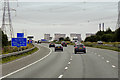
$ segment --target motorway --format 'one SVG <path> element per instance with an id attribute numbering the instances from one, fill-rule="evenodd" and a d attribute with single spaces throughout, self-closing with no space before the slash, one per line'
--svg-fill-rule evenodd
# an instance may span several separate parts
<path id="1" fill-rule="evenodd" d="M 87 47 L 87 52 L 86 54 L 80 53 L 82 54 L 74 54 L 74 47 L 71 45 L 67 46 L 69 47 L 64 47 L 64 51 L 58 51 L 56 52 L 55 53 L 54 48 L 48 48 L 48 44 L 39 44 L 35 46 L 37 46 L 41 49 L 40 50 L 33 54 L 27 57 L 25 57 L 19 60 L 14 61 L 9 63 L 3 64 L 3 78 L 118 78 L 118 52 L 115 51 L 102 49 L 94 48 Z M 48 56 L 45 56 L 46 55 Z M 42 58 L 43 57 L 45 58 Z"/>

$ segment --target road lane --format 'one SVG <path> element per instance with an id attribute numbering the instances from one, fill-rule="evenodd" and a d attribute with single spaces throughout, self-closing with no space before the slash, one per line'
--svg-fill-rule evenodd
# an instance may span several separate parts
<path id="1" fill-rule="evenodd" d="M 117 78 L 118 76 L 118 69 L 116 65 L 116 67 L 112 67 L 112 64 L 117 65 L 118 65 L 117 62 L 118 58 L 116 52 L 113 51 L 112 54 L 110 50 L 106 50 L 94 48 L 87 48 L 87 53 L 85 54 L 74 54 L 74 47 L 72 46 L 67 46 L 69 47 L 64 47 L 64 51 L 63 52 L 59 51 L 58 52 L 54 52 L 54 48 L 50 48 L 52 49 L 52 52 L 50 56 L 49 56 L 45 59 L 40 62 L 36 63 L 36 64 L 31 66 L 8 77 L 6 78 Z M 48 47 L 48 44 L 40 44 L 40 45 Z M 106 59 L 109 59 L 109 62 L 106 62 Z M 103 56 L 106 58 L 102 59 L 102 57 Z M 101 52 L 98 51 L 103 51 L 103 53 Z M 99 55 L 101 56 L 98 56 Z"/>
<path id="2" fill-rule="evenodd" d="M 51 48 L 53 52 L 52 52 L 50 56 L 49 56 L 45 59 L 40 62 L 36 63 L 36 64 L 29 67 L 28 68 L 16 73 L 17 74 L 14 74 L 8 77 L 9 78 L 58 78 L 58 76 L 64 72 L 64 68 L 67 64 L 69 61 L 71 56 L 67 49 L 68 48 L 64 48 L 64 52 L 60 51 L 54 52 L 54 48 Z M 44 46 L 46 46 L 45 44 Z"/>
<path id="3" fill-rule="evenodd" d="M 24 57 L 17 60 L 15 60 L 11 62 L 3 64 L 2 65 L 2 75 L 4 76 L 8 74 L 21 68 L 30 64 L 43 57 L 47 55 L 50 51 L 48 48 L 44 47 L 43 47 L 36 45 L 39 49 L 38 51 L 30 55 Z M 43 53 L 44 51 L 44 55 Z"/>
<path id="4" fill-rule="evenodd" d="M 118 52 L 110 50 L 103 49 L 95 48 L 90 48 L 89 46 L 88 51 L 91 51 L 89 52 L 95 54 L 95 52 L 97 56 L 100 55 L 102 59 L 103 56 L 105 58 L 103 59 L 110 61 L 111 64 L 116 66 L 118 69 Z"/>

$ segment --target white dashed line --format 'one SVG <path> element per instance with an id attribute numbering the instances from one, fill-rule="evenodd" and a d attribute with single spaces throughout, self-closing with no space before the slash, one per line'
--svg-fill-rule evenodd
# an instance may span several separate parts
<path id="1" fill-rule="evenodd" d="M 112 65 L 113 68 L 117 67 L 113 65 Z"/>
<path id="2" fill-rule="evenodd" d="M 69 59 L 72 60 L 72 59 L 73 58 Z"/>
<path id="3" fill-rule="evenodd" d="M 70 64 L 71 64 L 71 62 L 67 63 Z"/>
<path id="4" fill-rule="evenodd" d="M 98 56 L 100 56 L 99 54 Z"/>
<path id="5" fill-rule="evenodd" d="M 104 57 L 101 58 L 104 59 Z"/>
<path id="6" fill-rule="evenodd" d="M 65 67 L 65 70 L 69 69 L 67 68 L 69 67 Z"/>
<path id="7" fill-rule="evenodd" d="M 61 75 L 57 78 L 62 78 L 64 76 L 62 75 Z"/>
<path id="8" fill-rule="evenodd" d="M 46 58 L 52 53 L 52 49 L 49 48 L 50 50 L 49 54 L 38 60 L 24 67 L 10 73 L 4 76 L 0 77 L 0 80 L 7 77 L 16 73 L 29 67 L 41 61 Z"/>
<path id="9" fill-rule="evenodd" d="M 111 62 L 107 60 L 106 60 L 107 63 Z"/>
<path id="10" fill-rule="evenodd" d="M 97 54 L 96 52 L 95 55 Z"/>

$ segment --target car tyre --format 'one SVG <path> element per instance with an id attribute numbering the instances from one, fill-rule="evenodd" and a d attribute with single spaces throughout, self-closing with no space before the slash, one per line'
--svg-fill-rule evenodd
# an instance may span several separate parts
<path id="1" fill-rule="evenodd" d="M 75 55 L 77 53 L 75 50 Z"/>
<path id="2" fill-rule="evenodd" d="M 83 52 L 86 53 L 86 51 Z"/>

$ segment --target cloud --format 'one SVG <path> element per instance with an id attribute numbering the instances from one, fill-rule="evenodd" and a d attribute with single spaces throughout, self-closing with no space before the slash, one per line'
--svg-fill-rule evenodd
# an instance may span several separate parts
<path id="1" fill-rule="evenodd" d="M 120 0 L 17 0 L 20 2 L 118 2 Z M 12 1 L 18 1 L 16 0 L 9 0 Z"/>

